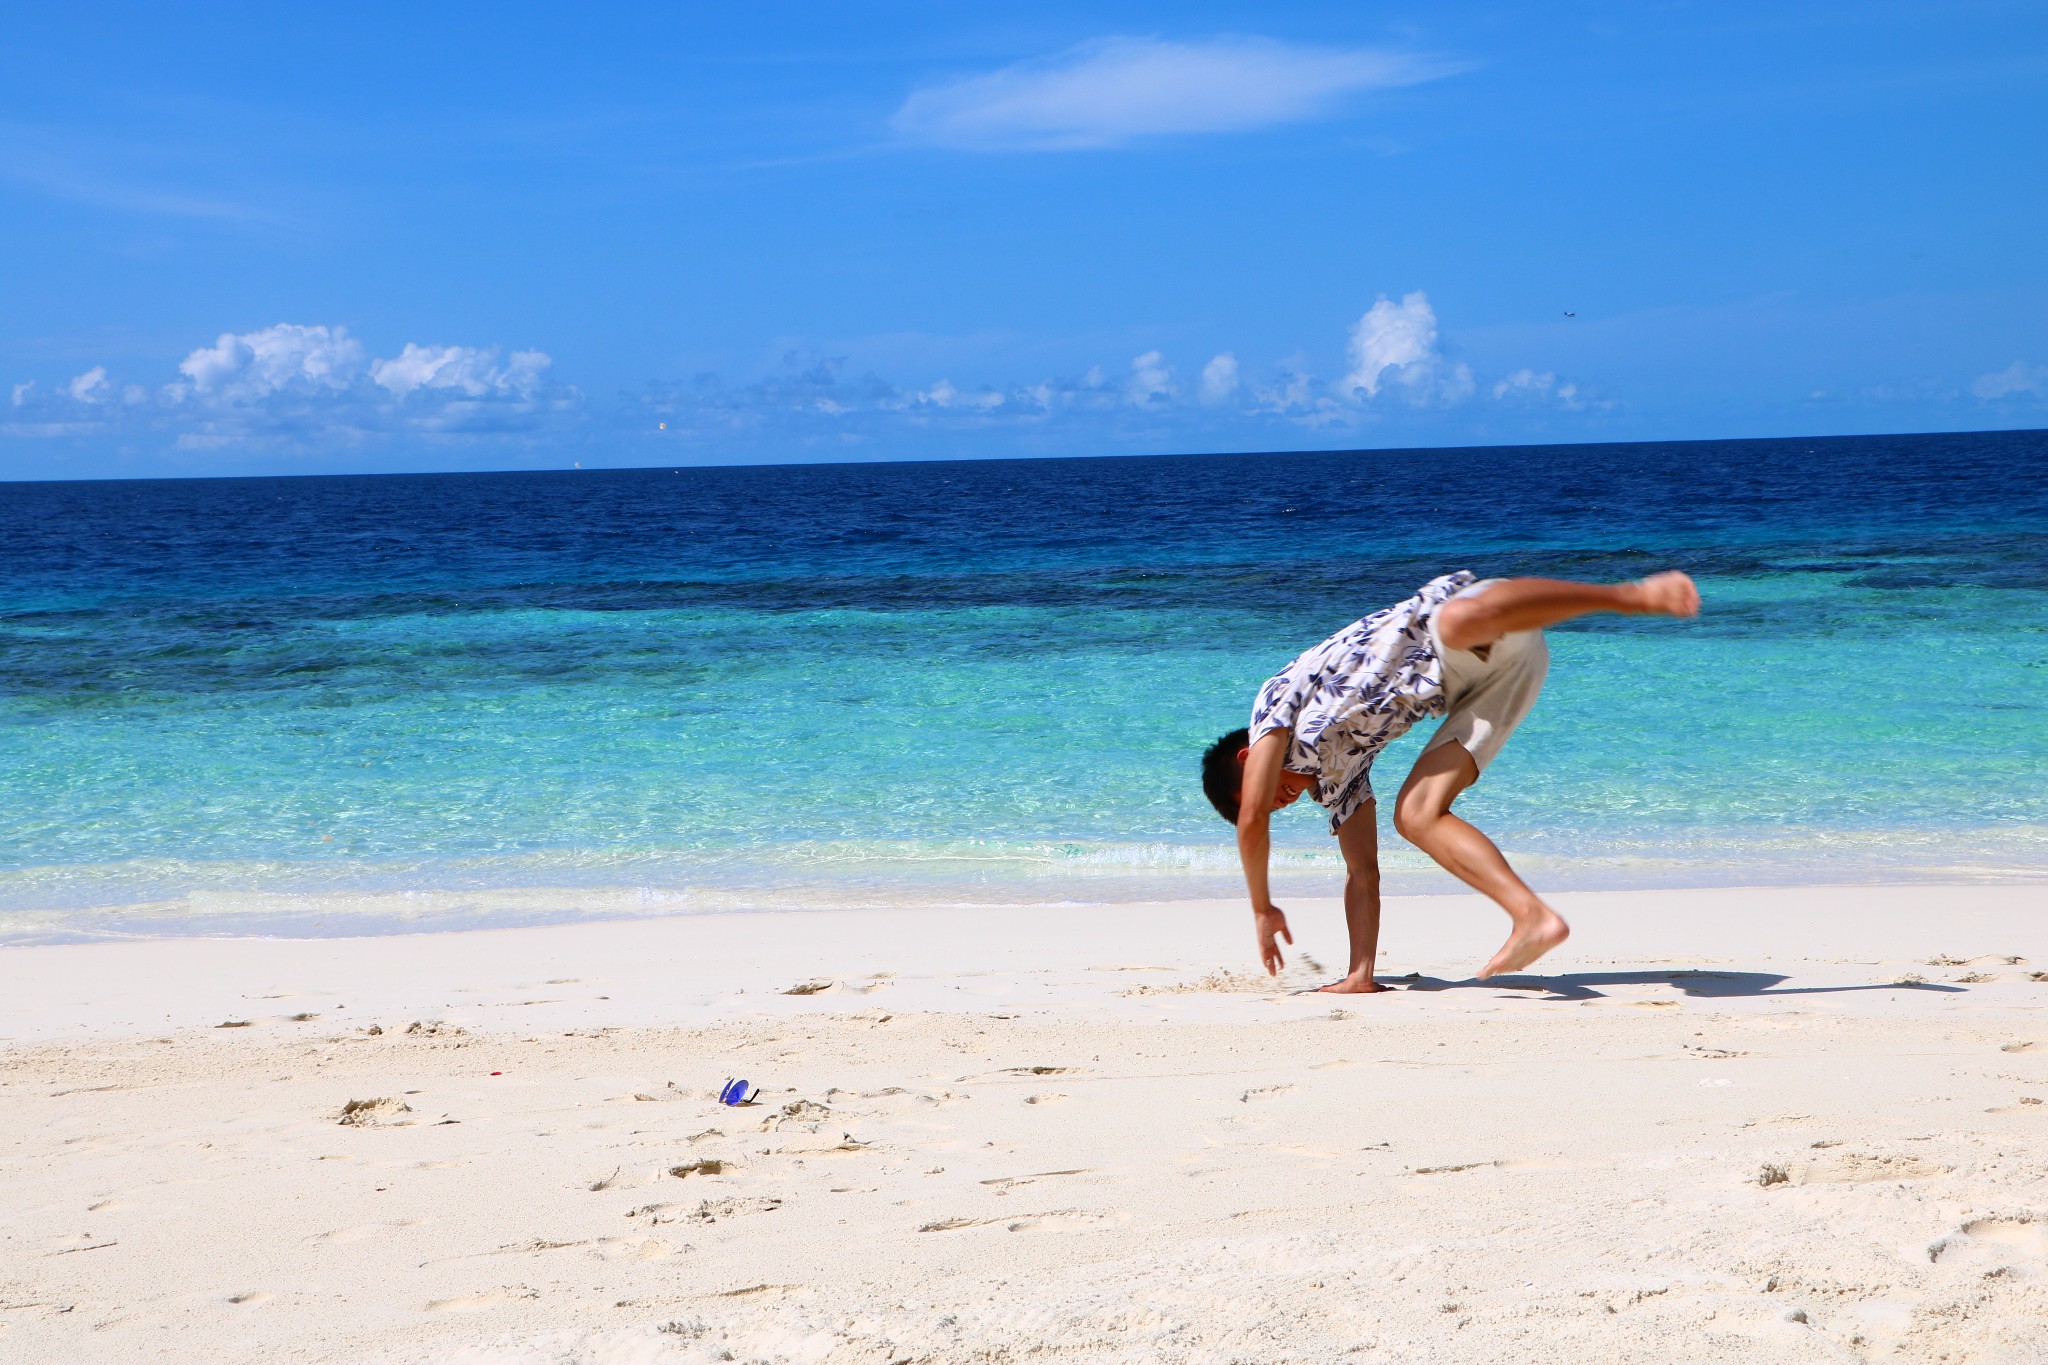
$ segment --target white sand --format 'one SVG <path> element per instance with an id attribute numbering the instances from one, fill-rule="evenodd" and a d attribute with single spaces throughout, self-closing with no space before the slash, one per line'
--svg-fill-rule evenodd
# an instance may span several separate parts
<path id="1" fill-rule="evenodd" d="M 0 1360 L 13 1361 L 626 1362 L 1281 1361 L 2043 1361 L 2048 1350 L 2048 979 L 2048 889 L 1988 886 L 1560 896 L 1578 934 L 1537 976 L 1473 984 L 1505 921 L 1475 899 L 1392 901 L 1383 974 L 1421 973 L 1399 993 L 1363 999 L 1285 996 L 1252 977 L 1249 918 L 1237 904 L 705 917 L 485 933 L 309 942 L 183 941 L 0 950 Z M 1290 906 L 1302 949 L 1329 964 L 1342 958 L 1334 905 Z M 735 1073 L 764 1087 L 758 1106 L 722 1110 L 710 1092 Z"/>

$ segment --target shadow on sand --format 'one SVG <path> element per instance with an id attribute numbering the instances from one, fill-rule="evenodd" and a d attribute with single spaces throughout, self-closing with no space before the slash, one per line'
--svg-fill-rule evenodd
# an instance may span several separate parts
<path id="1" fill-rule="evenodd" d="M 1791 978 L 1778 974 L 1737 971 L 1674 970 L 1650 971 L 1581 972 L 1547 976 L 1520 974 L 1485 979 L 1450 980 L 1414 974 L 1397 978 L 1382 978 L 1382 983 L 1413 991 L 1477 989 L 1545 992 L 1540 998 L 1569 1001 L 1606 998 L 1602 987 L 1671 985 L 1687 996 L 1705 998 L 1783 996 L 1864 991 L 1920 991 L 1964 994 L 1965 986 L 1923 982 L 1890 982 L 1836 986 L 1783 986 Z"/>

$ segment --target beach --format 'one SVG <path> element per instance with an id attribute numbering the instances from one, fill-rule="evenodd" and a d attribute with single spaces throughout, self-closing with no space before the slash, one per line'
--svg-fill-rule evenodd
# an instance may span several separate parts
<path id="1" fill-rule="evenodd" d="M 11 240 L 0 409 L 0 1365 L 2048 1365 L 2048 198 L 2027 175 L 2048 124 L 2048 6 L 1309 6 L 178 6 L 24 5 L 0 54 L 0 239 Z"/>
<path id="2" fill-rule="evenodd" d="M 648 1365 L 677 1362 L 1714 1362 L 1898 1359 L 2035 1365 L 2048 1308 L 2048 732 L 2036 721 L 2048 610 L 2038 433 L 1303 455 L 20 485 L 0 512 L 0 1194 L 0 1360 L 355 1365 Z M 1340 858 L 1320 809 L 1276 820 L 1272 884 L 1299 940 L 1280 979 L 1261 977 L 1235 849 L 1196 781 L 1200 754 L 1296 652 L 1450 569 L 1615 581 L 1676 566 L 1701 583 L 1698 621 L 1598 617 L 1553 628 L 1544 698 L 1460 807 L 1575 924 L 1574 937 L 1526 977 L 1475 982 L 1507 922 L 1386 827 L 1382 995 L 1306 995 L 1345 962 Z M 1431 725 L 1421 724 L 1379 760 L 1380 819 Z M 1443 494 L 1478 480 L 1516 511 L 1509 523 Z M 718 1103 L 728 1078 L 760 1088 L 752 1104 Z"/>
<path id="3" fill-rule="evenodd" d="M 1300 947 L 1278 982 L 1254 974 L 1248 918 L 1236 902 L 719 915 L 356 939 L 186 939 L 0 950 L 0 1354 L 11 1360 L 403 1362 L 990 1361 L 1637 1361 L 2038 1360 L 2048 1291 L 2048 887 L 2028 883 L 1566 893 L 1574 938 L 1530 975 L 1472 981 L 1504 926 L 1497 910 L 1464 895 L 1390 899 L 1378 997 L 1294 995 L 1342 958 L 1340 916 L 1330 901 L 1291 904 Z M 760 1088 L 753 1103 L 728 1109 L 715 1095 L 734 1076 Z"/>

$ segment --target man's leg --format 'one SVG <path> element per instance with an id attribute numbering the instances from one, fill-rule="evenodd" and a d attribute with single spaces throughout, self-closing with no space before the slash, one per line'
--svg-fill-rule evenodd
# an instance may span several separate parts
<path id="1" fill-rule="evenodd" d="M 1456 798 L 1479 778 L 1478 766 L 1463 744 L 1449 741 L 1422 754 L 1396 800 L 1395 824 L 1398 832 L 1466 884 L 1494 899 L 1511 917 L 1514 926 L 1507 941 L 1478 974 L 1481 978 L 1521 970 L 1564 941 L 1570 932 L 1567 924 L 1518 877 L 1494 844 L 1476 828 L 1449 811 Z"/>
<path id="2" fill-rule="evenodd" d="M 1349 959 L 1345 978 L 1320 990 L 1331 993 L 1374 993 L 1385 989 L 1373 981 L 1381 917 L 1376 805 L 1369 799 L 1338 830 L 1338 840 L 1348 870 L 1342 898 L 1349 941 Z"/>

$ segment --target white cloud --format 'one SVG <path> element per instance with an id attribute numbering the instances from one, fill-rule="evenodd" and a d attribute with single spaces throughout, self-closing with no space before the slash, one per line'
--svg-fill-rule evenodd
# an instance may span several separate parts
<path id="1" fill-rule="evenodd" d="M 1173 370 L 1166 362 L 1162 352 L 1155 349 L 1134 357 L 1131 363 L 1132 374 L 1126 386 L 1127 399 L 1135 406 L 1146 406 L 1172 402 L 1177 392 Z"/>
<path id="2" fill-rule="evenodd" d="M 1383 296 L 1352 327 L 1349 351 L 1351 369 L 1339 387 L 1346 397 L 1377 398 L 1385 382 L 1396 383 L 1410 403 L 1456 403 L 1470 397 L 1477 387 L 1471 370 L 1461 362 L 1447 362 L 1438 349 L 1438 321 L 1424 291 L 1413 291 L 1397 304 Z"/>
<path id="3" fill-rule="evenodd" d="M 1381 376 L 1386 370 L 1427 363 L 1435 358 L 1438 333 L 1436 317 L 1424 291 L 1416 291 L 1406 295 L 1398 306 L 1383 296 L 1352 327 L 1350 342 L 1351 371 L 1345 382 L 1353 389 L 1362 390 L 1368 397 L 1379 394 Z"/>
<path id="4" fill-rule="evenodd" d="M 1224 352 L 1216 355 L 1205 365 L 1201 373 L 1200 396 L 1204 404 L 1216 406 L 1229 402 L 1236 396 L 1241 384 L 1239 363 L 1234 353 Z"/>
<path id="5" fill-rule="evenodd" d="M 2016 360 L 2007 370 L 1981 376 L 1972 383 L 1971 392 L 1979 399 L 1990 401 L 2021 395 L 2048 397 L 2048 366 L 2030 366 Z"/>
<path id="6" fill-rule="evenodd" d="M 970 393 L 959 389 L 948 380 L 942 379 L 934 385 L 916 395 L 914 400 L 919 404 L 944 409 L 986 410 L 1001 406 L 1006 401 L 1003 394 L 990 390 Z"/>
<path id="7" fill-rule="evenodd" d="M 1578 386 L 1569 382 L 1560 383 L 1553 372 L 1538 372 L 1526 367 L 1513 372 L 1493 385 L 1491 392 L 1494 400 L 1518 400 L 1530 402 L 1552 401 L 1567 408 L 1581 407 Z"/>
<path id="8" fill-rule="evenodd" d="M 1319 400 L 1317 396 L 1319 385 L 1309 369 L 1306 355 L 1296 355 L 1281 363 L 1272 382 L 1255 385 L 1253 389 L 1254 411 L 1301 416 L 1312 412 L 1328 400 Z"/>
<path id="9" fill-rule="evenodd" d="M 409 342 L 397 358 L 373 361 L 368 369 L 373 382 L 401 398 L 418 390 L 454 390 L 474 399 L 489 396 L 530 397 L 543 381 L 552 359 L 544 353 L 533 350 L 514 352 L 506 366 L 499 367 L 497 350 L 459 346 L 427 347 Z"/>
<path id="10" fill-rule="evenodd" d="M 104 366 L 96 366 L 73 378 L 66 387 L 66 391 L 74 400 L 84 403 L 96 403 L 104 400 L 112 390 Z"/>
<path id="11" fill-rule="evenodd" d="M 1048 150 L 1113 146 L 1148 136 L 1241 131 L 1312 119 L 1327 113 L 1346 95 L 1419 83 L 1453 73 L 1451 65 L 1401 53 L 1304 45 L 1254 37 L 1222 37 L 1181 43 L 1152 38 L 1107 37 L 1056 54 L 914 91 L 891 119 L 897 133 L 919 141 L 975 150 Z"/>
<path id="12" fill-rule="evenodd" d="M 248 333 L 222 333 L 213 344 L 191 350 L 179 365 L 180 378 L 153 388 L 115 381 L 101 364 L 46 392 L 31 382 L 13 386 L 14 419 L 0 426 L 9 435 L 65 436 L 95 434 L 165 439 L 175 448 L 220 450 L 241 447 L 304 450 L 391 433 L 466 435 L 534 430 L 574 417 L 582 400 L 577 390 L 549 382 L 550 357 L 537 350 L 514 351 L 505 361 L 494 348 L 407 346 L 392 359 L 367 359 L 365 348 L 341 326 L 280 324 Z"/>
<path id="13" fill-rule="evenodd" d="M 348 389 L 362 371 L 363 347 L 341 327 L 279 324 L 253 333 L 223 333 L 213 346 L 196 349 L 180 364 L 179 369 L 189 378 L 192 393 L 226 402 L 256 400 L 281 392 L 336 391 Z M 175 386 L 174 398 L 185 396 L 183 386 Z"/>
<path id="14" fill-rule="evenodd" d="M 1491 390 L 1495 399 L 1518 396 L 1547 394 L 1555 386 L 1556 378 L 1552 372 L 1538 372 L 1525 367 L 1512 373 L 1496 383 Z"/>

